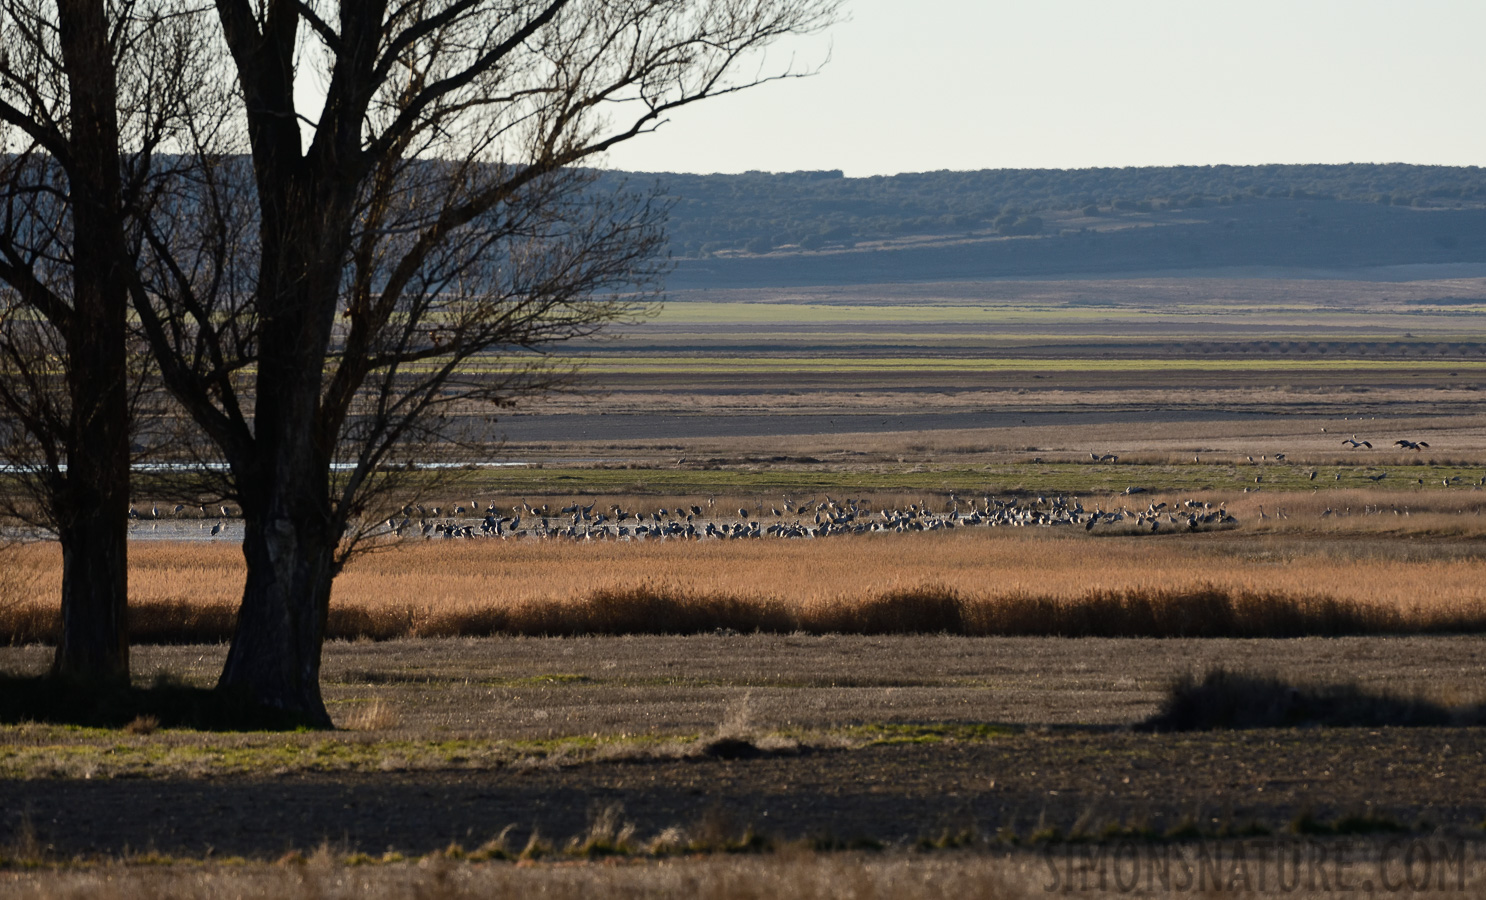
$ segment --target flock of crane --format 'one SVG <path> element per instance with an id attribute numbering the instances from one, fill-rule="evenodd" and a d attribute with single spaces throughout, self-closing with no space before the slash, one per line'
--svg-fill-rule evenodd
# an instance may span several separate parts
<path id="1" fill-rule="evenodd" d="M 142 510 L 132 505 L 127 509 L 131 536 L 140 537 L 152 536 L 173 539 L 187 539 L 190 531 L 183 531 L 184 520 L 195 521 L 201 538 L 209 537 L 228 536 L 229 528 L 228 522 L 238 514 L 236 509 L 223 505 L 215 506 L 221 515 L 211 511 L 203 504 L 176 504 L 170 509 L 163 509 L 156 503 L 146 510 Z M 163 523 L 166 527 L 165 531 L 156 533 Z"/>
<path id="2" fill-rule="evenodd" d="M 447 508 L 410 505 L 385 521 L 386 533 L 404 539 L 465 538 L 524 538 L 584 540 L 815 538 L 835 535 L 949 530 L 970 527 L 1044 527 L 1077 526 L 1091 532 L 1154 533 L 1230 529 L 1240 524 L 1222 505 L 1191 499 L 1172 504 L 1152 501 L 1144 507 L 1085 508 L 1080 500 L 1061 496 L 1003 500 L 993 498 L 965 499 L 952 494 L 941 510 L 924 501 L 899 508 L 873 508 L 870 501 L 857 499 L 790 502 L 729 510 L 718 509 L 713 501 L 640 511 L 575 502 L 560 508 L 522 504 L 507 508 L 470 503 Z M 1396 440 L 1398 448 L 1417 451 L 1429 446 L 1425 441 Z M 1118 463 L 1117 454 L 1090 452 L 1091 461 Z M 1371 450 L 1373 444 L 1354 435 L 1342 444 Z M 1145 492 L 1133 487 L 1126 491 L 1126 496 Z M 1286 460 L 1282 453 L 1273 455 L 1276 461 Z"/>
<path id="3" fill-rule="evenodd" d="M 930 532 L 975 527 L 1077 527 L 1102 533 L 1164 533 L 1226 529 L 1239 524 L 1223 505 L 1193 499 L 1177 503 L 1153 502 L 1132 508 L 1124 505 L 1085 507 L 1080 499 L 1062 496 L 998 499 L 990 497 L 964 498 L 952 494 L 940 509 L 923 500 L 903 507 L 875 507 L 868 499 L 785 501 L 735 510 L 722 508 L 713 501 L 641 510 L 576 502 L 559 508 L 525 503 L 506 508 L 472 502 L 448 507 L 409 505 L 382 523 L 382 533 L 401 539 L 465 538 L 603 540 L 713 540 L 772 538 L 814 538 L 853 534 Z M 228 524 L 237 515 L 234 509 L 220 506 L 220 517 L 203 507 L 178 505 L 167 511 L 156 505 L 144 511 L 130 507 L 131 533 L 149 537 L 162 523 L 168 529 L 157 536 L 181 539 L 184 520 L 195 520 L 203 538 L 240 536 L 240 530 L 229 535 Z M 1131 488 L 1126 495 L 1144 493 L 1143 489 Z"/>
<path id="4" fill-rule="evenodd" d="M 1237 527 L 1239 521 L 1222 506 L 1196 500 L 1150 503 L 1142 507 L 1085 508 L 1080 500 L 1061 496 L 1003 500 L 987 497 L 965 499 L 952 494 L 941 510 L 924 501 L 899 508 L 875 507 L 866 499 L 789 501 L 733 511 L 716 508 L 715 501 L 642 510 L 575 502 L 556 509 L 524 503 L 508 508 L 474 503 L 449 507 L 410 505 L 384 522 L 386 534 L 405 539 L 464 538 L 604 540 L 687 539 L 814 538 L 848 534 L 899 533 L 977 527 L 1080 527 L 1091 532 L 1153 533 L 1216 530 Z M 146 513 L 130 507 L 129 519 L 152 525 L 162 519 L 198 518 L 204 532 L 213 516 L 204 506 L 188 507 L 179 503 L 168 513 L 155 504 Z M 210 525 L 212 538 L 221 533 L 236 511 L 222 505 L 220 521 Z M 1425 441 L 1396 440 L 1399 449 L 1419 451 L 1430 446 Z M 1355 435 L 1341 443 L 1356 449 L 1372 449 L 1372 443 Z M 1093 461 L 1118 463 L 1117 455 L 1090 453 Z M 1129 488 L 1127 495 L 1145 492 L 1141 488 Z M 1274 454 L 1275 461 L 1284 461 L 1284 454 Z M 1371 477 L 1379 481 L 1386 473 Z"/>
<path id="5" fill-rule="evenodd" d="M 1086 509 L 1080 500 L 1061 496 L 1003 500 L 987 497 L 966 500 L 952 495 L 942 509 L 935 509 L 927 502 L 874 509 L 869 500 L 812 500 L 733 510 L 717 509 L 714 502 L 655 508 L 647 511 L 574 503 L 557 509 L 526 504 L 505 508 L 472 504 L 450 508 L 410 506 L 384 522 L 388 533 L 405 539 L 465 538 L 603 540 L 710 540 L 779 538 L 814 538 L 852 534 L 927 532 L 974 527 L 1043 527 L 1078 526 L 1087 530 L 1145 533 L 1213 530 L 1237 527 L 1238 521 L 1220 504 L 1191 500 L 1175 503 L 1151 503 L 1142 508 Z"/>

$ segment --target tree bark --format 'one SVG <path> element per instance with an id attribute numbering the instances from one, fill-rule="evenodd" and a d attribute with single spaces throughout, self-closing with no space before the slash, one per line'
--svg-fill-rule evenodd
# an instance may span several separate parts
<path id="1" fill-rule="evenodd" d="M 340 528 L 330 507 L 330 443 L 324 438 L 319 420 L 319 390 L 327 340 L 304 340 L 318 329 L 304 319 L 316 315 L 308 302 L 298 303 L 288 289 L 273 299 L 277 312 L 263 325 L 252 458 L 239 467 L 239 487 L 245 524 L 244 553 L 248 573 L 235 633 L 218 686 L 241 694 L 254 703 L 288 712 L 317 727 L 332 726 L 320 693 L 319 670 Z"/>
<path id="2" fill-rule="evenodd" d="M 241 694 L 256 704 L 287 712 L 310 725 L 329 728 L 332 724 L 321 697 L 319 673 L 334 567 L 334 543 L 325 540 L 323 523 L 283 512 L 247 517 L 243 548 L 248 574 L 231 648 L 219 682 L 220 689 Z"/>
<path id="3" fill-rule="evenodd" d="M 235 466 L 245 522 L 244 553 L 248 572 L 237 625 L 219 686 L 259 705 L 285 711 L 318 728 L 332 726 L 320 693 L 319 670 L 333 578 L 338 568 L 334 557 L 344 522 L 333 510 L 329 483 L 335 435 L 322 420 L 320 396 L 335 308 L 322 298 L 338 296 L 347 236 L 344 228 L 328 231 L 314 226 L 318 215 L 332 216 L 349 207 L 354 186 L 334 185 L 322 193 L 316 180 L 291 163 L 258 169 L 259 192 L 272 201 L 264 204 L 259 296 L 262 311 L 252 449 Z M 349 222 L 349 213 L 330 219 Z"/>
<path id="4" fill-rule="evenodd" d="M 128 681 L 129 657 L 126 598 L 127 594 L 126 535 L 122 534 L 124 513 L 108 511 L 114 504 L 103 503 L 86 519 L 59 530 L 63 559 L 61 607 L 62 629 L 53 664 L 53 673 L 84 681 Z"/>
<path id="5" fill-rule="evenodd" d="M 52 671 L 76 678 L 128 679 L 127 602 L 127 517 L 130 483 L 129 413 L 127 388 L 125 243 L 123 236 L 116 77 L 104 4 L 98 0 L 65 0 L 58 5 L 60 44 L 69 81 L 72 167 L 69 173 L 73 228 L 73 309 L 66 331 L 70 411 L 66 447 L 67 470 L 57 519 L 63 551 L 62 633 Z"/>

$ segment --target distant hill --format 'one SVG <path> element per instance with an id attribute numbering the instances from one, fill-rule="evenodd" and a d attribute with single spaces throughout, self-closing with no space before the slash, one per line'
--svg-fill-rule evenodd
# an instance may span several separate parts
<path id="1" fill-rule="evenodd" d="M 668 282 L 672 289 L 939 280 L 1237 266 L 1294 266 L 1336 268 L 1423 263 L 1486 262 L 1486 168 L 1350 164 L 938 172 L 846 179 L 839 171 L 728 175 L 604 173 L 605 184 L 623 179 L 636 188 L 656 184 L 672 204 L 668 240 L 678 267 Z"/>

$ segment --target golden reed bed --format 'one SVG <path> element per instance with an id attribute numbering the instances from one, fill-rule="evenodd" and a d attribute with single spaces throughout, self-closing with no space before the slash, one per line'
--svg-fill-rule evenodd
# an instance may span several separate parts
<path id="1" fill-rule="evenodd" d="M 1277 534 L 1205 541 L 1104 538 L 1004 530 L 800 541 L 592 543 L 439 540 L 406 544 L 356 559 L 337 581 L 332 606 L 332 638 L 498 634 L 673 633 L 716 629 L 876 633 L 925 631 L 976 634 L 1238 636 L 1486 630 L 1486 561 L 1467 554 L 1380 554 L 1368 549 L 1387 544 L 1303 546 Z M 138 543 L 131 548 L 131 626 L 136 642 L 216 641 L 228 638 L 245 570 L 235 545 L 203 543 Z M 51 545 L 11 548 L 0 583 L 0 640 L 15 643 L 54 640 L 60 555 Z"/>

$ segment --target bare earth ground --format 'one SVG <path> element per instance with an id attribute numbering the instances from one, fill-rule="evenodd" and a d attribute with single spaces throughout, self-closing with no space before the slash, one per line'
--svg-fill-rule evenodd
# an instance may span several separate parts
<path id="1" fill-rule="evenodd" d="M 1165 738 L 1126 734 L 1028 734 L 981 743 L 885 746 L 733 761 L 621 761 L 486 772 L 299 774 L 221 779 L 146 779 L 27 781 L 7 784 L 2 796 L 12 821 L 24 815 L 51 851 L 66 856 L 154 851 L 177 856 L 228 855 L 268 858 L 328 842 L 341 852 L 423 854 L 456 842 L 473 849 L 513 824 L 518 847 L 533 827 L 554 838 L 579 835 L 596 812 L 615 804 L 646 840 L 671 826 L 690 827 L 721 816 L 736 836 L 746 826 L 790 840 L 825 834 L 847 842 L 865 837 L 905 847 L 948 829 L 976 828 L 988 835 L 1005 826 L 1025 836 L 1049 823 L 1069 832 L 1082 818 L 1096 831 L 1111 823 L 1143 823 L 1164 831 L 1191 817 L 1212 834 L 1225 822 L 1282 828 L 1304 809 L 1326 819 L 1369 810 L 1403 823 L 1469 834 L 1486 812 L 1478 787 L 1486 780 L 1486 754 L 1472 732 L 1458 729 L 1365 732 L 1264 731 Z"/>
<path id="2" fill-rule="evenodd" d="M 229 777 L 163 760 L 148 768 L 110 773 L 109 752 L 126 757 L 129 746 L 200 742 L 184 734 L 78 736 L 46 725 L 7 729 L 11 754 L 55 753 L 54 776 L 0 782 L 4 827 L 14 835 L 25 820 L 58 855 L 115 855 L 152 849 L 164 854 L 269 857 L 328 841 L 344 851 L 424 853 L 454 842 L 476 847 L 508 825 L 558 838 L 580 833 L 595 811 L 617 805 L 644 837 L 710 820 L 793 839 L 819 833 L 903 845 L 947 828 L 981 831 L 1143 822 L 1162 830 L 1191 818 L 1215 830 L 1226 821 L 1281 828 L 1304 809 L 1326 818 L 1369 809 L 1398 821 L 1467 833 L 1486 816 L 1486 744 L 1473 728 L 1280 730 L 1150 735 L 1121 728 L 1151 714 L 1170 676 L 1219 663 L 1318 683 L 1351 680 L 1455 700 L 1479 699 L 1486 674 L 1486 640 L 1477 637 L 1268 641 L 1177 641 L 729 635 L 725 636 L 411 641 L 329 646 L 325 678 L 332 709 L 379 700 L 392 710 L 392 724 L 373 732 L 222 738 L 226 745 L 299 746 L 280 766 Z M 597 754 L 554 749 L 516 758 L 448 760 L 429 770 L 400 741 L 548 740 L 592 735 L 628 738 Z M 167 670 L 208 682 L 223 654 L 220 647 L 140 648 L 137 671 Z M 658 738 L 740 733 L 773 750 L 755 758 L 729 760 L 673 751 Z M 345 771 L 315 771 L 325 741 L 379 742 L 367 763 Z M 40 649 L 12 649 L 0 656 L 4 669 L 34 669 L 46 662 Z M 1011 726 L 992 730 L 945 729 L 946 724 Z"/>

